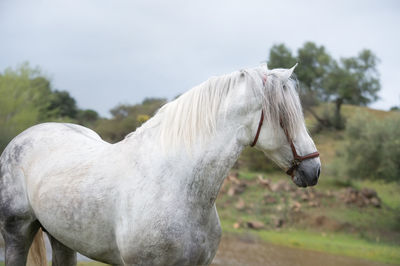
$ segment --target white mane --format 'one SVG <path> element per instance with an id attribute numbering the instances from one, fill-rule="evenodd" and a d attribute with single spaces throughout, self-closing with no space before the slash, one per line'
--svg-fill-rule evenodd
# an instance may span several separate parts
<path id="1" fill-rule="evenodd" d="M 211 135 L 215 132 L 217 115 L 220 108 L 221 104 L 225 102 L 226 96 L 233 87 L 234 81 L 238 76 L 234 74 L 229 74 L 219 77 L 213 77 L 183 94 L 178 98 L 162 107 L 157 114 L 162 114 L 163 117 L 161 122 L 160 131 L 161 140 L 164 145 L 173 147 L 183 142 L 186 147 L 190 147 L 195 140 L 203 139 Z"/>
<path id="2" fill-rule="evenodd" d="M 213 77 L 188 91 L 173 101 L 163 106 L 155 116 L 162 115 L 159 130 L 161 143 L 165 147 L 175 147 L 183 144 L 189 149 L 195 141 L 200 141 L 205 140 L 215 133 L 218 112 L 223 105 L 234 104 L 228 102 L 227 97 L 228 93 L 234 92 L 239 76 L 244 72 L 246 80 L 246 86 L 258 97 L 262 100 L 262 104 L 265 116 L 265 124 L 269 124 L 277 130 L 280 128 L 280 119 L 282 120 L 290 136 L 294 136 L 297 131 L 304 123 L 302 109 L 296 89 L 296 80 L 290 79 L 284 81 L 277 70 L 268 70 L 262 66 L 235 72 L 218 77 Z M 266 83 L 263 85 L 263 80 L 266 75 Z"/>

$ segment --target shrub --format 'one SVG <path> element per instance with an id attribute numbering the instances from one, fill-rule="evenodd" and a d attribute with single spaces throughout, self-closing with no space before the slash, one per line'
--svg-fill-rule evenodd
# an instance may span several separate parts
<path id="1" fill-rule="evenodd" d="M 358 178 L 381 179 L 388 181 L 400 180 L 400 116 L 396 115 L 380 120 L 364 115 L 356 115 L 347 125 L 346 133 L 348 141 L 343 152 L 343 158 L 345 161 L 345 171 L 347 175 Z"/>

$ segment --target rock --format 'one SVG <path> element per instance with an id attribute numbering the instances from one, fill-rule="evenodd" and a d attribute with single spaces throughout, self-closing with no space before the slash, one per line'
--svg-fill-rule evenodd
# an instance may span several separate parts
<path id="1" fill-rule="evenodd" d="M 353 188 L 347 188 L 341 196 L 341 199 L 347 204 L 354 204 L 358 206 L 358 207 L 362 207 L 370 205 L 372 205 L 376 207 L 380 207 L 380 200 L 375 190 L 366 188 L 364 188 L 360 191 L 357 190 Z"/>
<path id="2" fill-rule="evenodd" d="M 302 197 L 300 197 L 302 201 L 308 201 L 309 199 L 308 193 L 304 192 L 301 196 Z"/>
<path id="3" fill-rule="evenodd" d="M 313 207 L 318 207 L 319 206 L 319 202 L 315 201 L 310 201 L 309 203 L 308 201 L 308 206 Z"/>
<path id="4" fill-rule="evenodd" d="M 228 195 L 231 196 L 237 195 L 243 193 L 247 186 L 245 183 L 241 183 L 237 185 L 232 184 L 228 191 Z"/>
<path id="5" fill-rule="evenodd" d="M 230 196 L 234 196 L 235 194 L 235 186 L 231 186 L 228 191 L 227 194 Z"/>
<path id="6" fill-rule="evenodd" d="M 264 187 L 270 190 L 271 190 L 270 184 L 270 180 L 268 179 L 263 179 L 261 175 L 259 175 L 257 176 L 258 182 L 259 184 Z"/>
<path id="7" fill-rule="evenodd" d="M 239 229 L 241 226 L 241 222 L 237 222 L 233 224 L 233 228 L 235 229 Z"/>
<path id="8" fill-rule="evenodd" d="M 247 223 L 247 227 L 249 228 L 258 230 L 264 228 L 264 224 L 262 222 L 258 221 L 248 221 Z"/>
<path id="9" fill-rule="evenodd" d="M 381 202 L 379 198 L 375 197 L 373 197 L 372 199 L 371 197 L 370 203 L 375 207 L 380 208 L 381 206 Z"/>
<path id="10" fill-rule="evenodd" d="M 310 190 L 308 193 L 309 197 L 309 200 L 314 200 L 316 198 L 316 194 L 314 190 Z"/>
<path id="11" fill-rule="evenodd" d="M 239 179 L 238 177 L 238 173 L 230 173 L 232 174 L 228 175 L 227 180 L 232 183 L 238 185 L 240 185 L 242 183 Z"/>
<path id="12" fill-rule="evenodd" d="M 363 188 L 362 190 L 361 188 L 361 194 L 367 198 L 370 199 L 375 197 L 376 199 L 377 197 L 377 192 L 375 190 L 367 188 Z"/>
<path id="13" fill-rule="evenodd" d="M 242 198 L 239 198 L 238 202 L 235 204 L 236 209 L 240 210 L 244 210 L 245 208 L 245 203 Z"/>
<path id="14" fill-rule="evenodd" d="M 296 211 L 296 212 L 300 210 L 301 206 L 302 206 L 299 202 L 295 201 L 296 202 L 293 202 L 291 207 L 292 209 L 292 210 Z"/>

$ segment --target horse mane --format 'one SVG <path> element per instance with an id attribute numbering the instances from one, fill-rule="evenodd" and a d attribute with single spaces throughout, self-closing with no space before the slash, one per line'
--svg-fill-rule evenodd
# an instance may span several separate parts
<path id="1" fill-rule="evenodd" d="M 280 119 L 282 121 L 287 130 L 289 135 L 293 137 L 304 124 L 304 120 L 301 106 L 297 91 L 297 83 L 295 79 L 291 79 L 287 82 L 282 81 L 278 73 L 266 69 L 262 66 L 254 68 L 238 71 L 225 75 L 217 77 L 213 77 L 183 94 L 173 101 L 166 104 L 157 112 L 156 116 L 160 117 L 158 130 L 162 146 L 169 148 L 184 144 L 189 150 L 195 141 L 200 141 L 205 140 L 215 133 L 218 113 L 223 105 L 229 105 L 228 99 L 227 95 L 235 89 L 240 75 L 244 73 L 246 78 L 246 86 L 253 91 L 256 96 L 261 98 L 265 116 L 265 122 L 270 124 L 275 130 L 280 130 Z M 263 84 L 263 78 L 267 76 L 265 84 Z"/>
<path id="2" fill-rule="evenodd" d="M 159 110 L 157 114 L 162 114 L 162 121 L 159 129 L 161 141 L 164 145 L 173 147 L 182 143 L 188 148 L 192 147 L 193 142 L 200 139 L 203 140 L 215 132 L 217 116 L 221 106 L 225 101 L 226 97 L 233 86 L 237 77 L 234 73 L 218 77 L 213 77 L 183 94 L 172 102 L 166 104 Z"/>

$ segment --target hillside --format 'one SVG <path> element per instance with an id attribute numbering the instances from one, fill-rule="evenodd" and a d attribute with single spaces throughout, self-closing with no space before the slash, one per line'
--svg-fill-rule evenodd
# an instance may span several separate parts
<path id="1" fill-rule="evenodd" d="M 219 195 L 217 204 L 224 232 L 236 235 L 250 234 L 268 242 L 282 245 L 370 259 L 390 263 L 400 264 L 400 184 L 374 181 L 353 180 L 332 175 L 332 168 L 339 167 L 335 162 L 339 150 L 346 141 L 343 131 L 323 131 L 313 135 L 313 138 L 321 154 L 322 170 L 318 185 L 312 188 L 303 189 L 297 188 L 283 172 L 271 170 L 267 172 L 247 170 L 244 166 L 233 171 L 224 184 Z M 348 121 L 359 112 L 368 112 L 378 119 L 399 114 L 392 112 L 388 112 L 347 105 L 343 109 L 343 113 Z M 306 123 L 310 129 L 316 121 L 306 113 Z M 319 113 L 323 112 L 324 107 L 320 107 Z"/>

